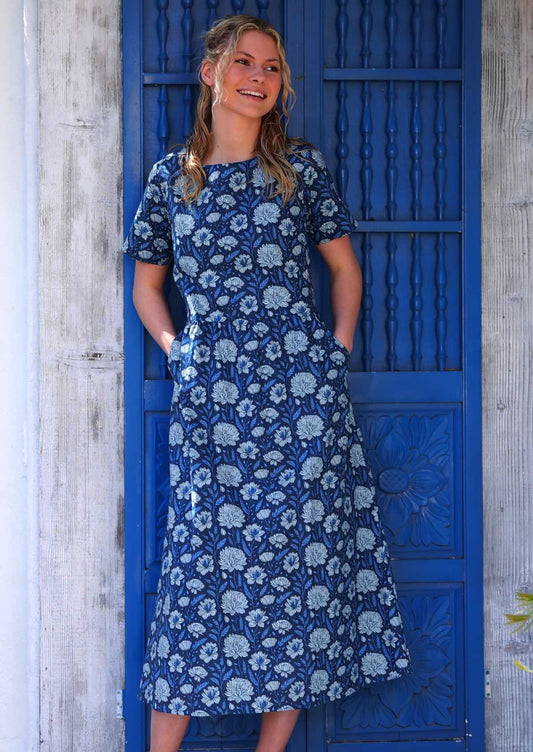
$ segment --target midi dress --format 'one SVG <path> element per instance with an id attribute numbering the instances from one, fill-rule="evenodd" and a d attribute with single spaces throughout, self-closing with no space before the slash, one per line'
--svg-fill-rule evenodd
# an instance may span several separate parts
<path id="1" fill-rule="evenodd" d="M 377 504 L 373 477 L 349 394 L 347 377 L 350 353 L 323 321 L 315 304 L 310 271 L 311 246 L 352 233 L 358 225 L 338 193 L 321 151 L 311 145 L 286 153 L 298 176 L 297 190 L 284 206 L 281 196 L 269 197 L 269 185 L 256 157 L 236 162 L 205 165 L 206 183 L 196 203 L 181 203 L 179 151 L 172 151 L 154 165 L 122 251 L 149 264 L 173 265 L 173 278 L 187 306 L 187 323 L 172 343 L 167 361 L 173 384 L 169 429 L 170 495 L 159 582 L 137 697 L 161 712 L 195 716 L 225 715 L 305 708 L 347 697 L 368 684 L 396 679 L 411 671 L 411 662 Z"/>

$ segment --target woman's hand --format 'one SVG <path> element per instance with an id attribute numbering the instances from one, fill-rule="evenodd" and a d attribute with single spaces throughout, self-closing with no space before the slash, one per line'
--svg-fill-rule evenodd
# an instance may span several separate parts
<path id="1" fill-rule="evenodd" d="M 164 284 L 170 265 L 158 265 L 136 260 L 133 292 L 133 303 L 143 324 L 168 357 L 172 342 L 176 335 L 175 329 L 164 292 Z"/>

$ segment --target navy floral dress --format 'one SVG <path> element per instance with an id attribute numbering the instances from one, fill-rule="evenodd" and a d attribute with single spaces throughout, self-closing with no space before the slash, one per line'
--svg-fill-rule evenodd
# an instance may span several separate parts
<path id="1" fill-rule="evenodd" d="M 173 278 L 187 305 L 187 323 L 172 344 L 168 362 L 174 384 L 169 428 L 171 490 L 156 603 L 137 696 L 159 711 L 195 716 L 253 713 L 308 707 L 346 697 L 373 682 L 395 679 L 412 670 L 371 475 L 348 391 L 347 372 L 351 354 L 322 321 L 314 301 L 310 272 L 310 248 L 352 232 L 357 224 L 339 196 L 320 150 L 300 147 L 288 157 L 299 175 L 299 186 L 289 203 L 265 195 L 265 177 L 256 159 L 205 166 L 207 182 L 196 204 L 180 203 L 178 151 L 155 163 L 123 250 L 138 261 L 173 266 Z"/>

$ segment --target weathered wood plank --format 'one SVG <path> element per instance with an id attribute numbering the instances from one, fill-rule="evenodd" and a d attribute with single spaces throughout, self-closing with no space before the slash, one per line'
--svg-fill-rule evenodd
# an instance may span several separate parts
<path id="1" fill-rule="evenodd" d="M 121 77 L 120 23 L 122 6 L 118 0 L 53 0 L 40 6 L 40 229 L 41 413 L 41 721 L 42 751 L 59 752 L 118 751 L 124 748 L 123 721 L 115 719 L 115 692 L 124 682 L 123 487 L 123 357 L 122 266 L 120 248 L 122 229 Z"/>
<path id="2" fill-rule="evenodd" d="M 497 0 L 486 0 L 483 4 L 483 85 L 482 89 L 483 157 L 483 258 L 482 319 L 483 341 L 483 419 L 485 607 L 485 639 L 486 665 L 491 671 L 492 698 L 487 701 L 486 749 L 490 752 L 530 752 L 533 747 L 533 682 L 531 676 L 516 668 L 511 661 L 516 657 L 529 665 L 533 665 L 533 634 L 512 635 L 503 615 L 516 610 L 515 591 L 521 589 L 533 591 L 533 399 L 533 325 L 531 252 L 533 228 L 533 6 L 529 0 L 514 0 L 502 3 Z"/>

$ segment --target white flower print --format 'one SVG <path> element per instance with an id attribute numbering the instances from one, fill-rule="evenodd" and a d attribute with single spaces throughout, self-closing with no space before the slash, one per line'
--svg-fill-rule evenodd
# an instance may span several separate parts
<path id="1" fill-rule="evenodd" d="M 286 308 L 289 304 L 290 300 L 290 292 L 286 287 L 277 285 L 269 285 L 263 293 L 262 300 L 263 304 L 267 309 L 278 310 L 282 308 Z"/>
<path id="2" fill-rule="evenodd" d="M 135 235 L 145 240 L 149 238 L 153 235 L 152 229 L 150 224 L 146 222 L 142 221 L 137 221 L 134 226 L 134 231 Z"/>
<path id="3" fill-rule="evenodd" d="M 305 549 L 304 557 L 307 566 L 312 567 L 316 567 L 325 563 L 327 556 L 327 548 L 322 542 L 316 542 L 308 545 Z"/>
<path id="4" fill-rule="evenodd" d="M 217 479 L 222 486 L 232 486 L 236 487 L 240 485 L 242 478 L 242 474 L 238 468 L 232 465 L 224 464 L 217 467 Z"/>
<path id="5" fill-rule="evenodd" d="M 228 571 L 232 572 L 236 570 L 243 570 L 247 564 L 246 556 L 242 550 L 234 547 L 226 547 L 219 552 L 219 565 L 222 571 Z"/>
<path id="6" fill-rule="evenodd" d="M 236 199 L 232 196 L 228 194 L 220 195 L 216 200 L 217 204 L 223 209 L 229 209 L 236 205 Z"/>
<path id="7" fill-rule="evenodd" d="M 303 398 L 307 395 L 311 395 L 316 392 L 317 384 L 317 380 L 315 376 L 308 371 L 303 371 L 292 377 L 290 382 L 291 392 L 295 397 Z"/>
<path id="8" fill-rule="evenodd" d="M 201 660 L 206 663 L 210 663 L 218 658 L 218 650 L 216 642 L 208 642 L 203 644 L 199 654 Z"/>
<path id="9" fill-rule="evenodd" d="M 217 611 L 216 602 L 211 598 L 206 598 L 199 604 L 198 609 L 198 616 L 205 620 L 206 619 L 211 618 L 216 615 Z"/>
<path id="10" fill-rule="evenodd" d="M 310 686 L 310 690 L 312 694 L 314 694 L 325 691 L 329 683 L 329 678 L 328 673 L 324 670 L 316 670 L 311 674 Z"/>
<path id="11" fill-rule="evenodd" d="M 252 654 L 248 662 L 251 668 L 254 672 L 261 671 L 265 671 L 268 667 L 271 662 L 266 653 L 262 652 L 257 652 Z"/>
<path id="12" fill-rule="evenodd" d="M 260 266 L 267 268 L 274 268 L 282 265 L 283 255 L 279 245 L 271 243 L 267 243 L 260 246 L 257 252 L 257 260 Z"/>
<path id="13" fill-rule="evenodd" d="M 364 675 L 371 676 L 384 675 L 388 668 L 388 663 L 385 655 L 375 652 L 371 652 L 364 655 L 361 661 L 361 670 Z"/>
<path id="14" fill-rule="evenodd" d="M 253 213 L 253 222 L 257 225 L 266 226 L 277 221 L 280 214 L 280 210 L 277 204 L 268 202 L 259 204 L 255 209 Z"/>
<path id="15" fill-rule="evenodd" d="M 246 230 L 248 226 L 248 218 L 246 214 L 240 213 L 231 218 L 230 227 L 233 232 L 240 232 Z"/>
<path id="16" fill-rule="evenodd" d="M 375 495 L 372 490 L 364 486 L 356 486 L 355 493 L 353 499 L 355 508 L 358 509 L 370 508 L 372 504 Z"/>
<path id="17" fill-rule="evenodd" d="M 310 440 L 323 434 L 324 422 L 320 416 L 316 415 L 305 415 L 297 421 L 297 434 L 300 439 L 305 440 Z"/>
<path id="18" fill-rule="evenodd" d="M 357 530 L 356 537 L 356 542 L 358 551 L 372 550 L 375 546 L 376 541 L 375 536 L 371 529 L 362 527 Z"/>
<path id="19" fill-rule="evenodd" d="M 330 635 L 327 629 L 323 628 L 317 628 L 311 631 L 309 642 L 309 646 L 311 650 L 315 653 L 326 649 L 331 639 Z"/>
<path id="20" fill-rule="evenodd" d="M 254 712 L 259 713 L 268 712 L 272 709 L 273 704 L 270 698 L 266 695 L 261 695 L 254 700 L 252 705 Z"/>
<path id="21" fill-rule="evenodd" d="M 198 272 L 199 266 L 198 262 L 193 256 L 187 255 L 180 255 L 177 263 L 182 272 L 192 278 L 196 276 Z"/>
<path id="22" fill-rule="evenodd" d="M 323 585 L 314 585 L 309 590 L 307 594 L 307 604 L 313 612 L 326 607 L 330 597 L 328 588 Z"/>
<path id="23" fill-rule="evenodd" d="M 231 528 L 236 527 L 242 527 L 245 517 L 243 511 L 236 505 L 226 503 L 219 509 L 218 516 L 218 521 L 221 527 Z"/>
<path id="24" fill-rule="evenodd" d="M 383 620 L 379 613 L 375 611 L 363 611 L 358 618 L 358 629 L 361 634 L 367 634 L 378 633 L 382 632 Z"/>
<path id="25" fill-rule="evenodd" d="M 337 204 L 333 199 L 329 198 L 322 201 L 320 208 L 320 213 L 325 216 L 330 217 L 334 215 L 337 211 Z"/>
<path id="26" fill-rule="evenodd" d="M 240 678 L 232 678 L 226 684 L 226 694 L 228 701 L 238 703 L 250 700 L 253 694 L 253 685 L 248 679 Z"/>
<path id="27" fill-rule="evenodd" d="M 194 221 L 193 217 L 188 214 L 176 214 L 174 218 L 174 231 L 177 237 L 180 238 L 191 234 L 194 227 Z"/>
<path id="28" fill-rule="evenodd" d="M 265 570 L 259 566 L 254 566 L 247 570 L 244 575 L 246 581 L 248 585 L 262 585 L 265 581 L 267 576 Z"/>
<path id="29" fill-rule="evenodd" d="M 241 592 L 233 590 L 229 590 L 224 593 L 222 597 L 222 611 L 231 615 L 238 613 L 244 613 L 248 604 L 248 600 L 245 595 Z"/>
<path id="30" fill-rule="evenodd" d="M 224 250 L 230 250 L 238 245 L 238 242 L 236 238 L 230 235 L 219 238 L 216 243 Z"/>
<path id="31" fill-rule="evenodd" d="M 230 634 L 224 639 L 223 648 L 225 655 L 234 659 L 248 656 L 250 649 L 250 644 L 248 640 L 245 636 L 237 634 Z"/>
<path id="32" fill-rule="evenodd" d="M 218 704 L 220 701 L 220 691 L 218 687 L 214 686 L 210 686 L 204 690 L 202 694 L 202 703 L 208 707 Z"/>
<path id="33" fill-rule="evenodd" d="M 312 499 L 305 503 L 303 509 L 302 518 L 306 523 L 311 524 L 321 521 L 324 517 L 325 507 L 323 503 L 320 499 Z"/>
<path id="34" fill-rule="evenodd" d="M 361 569 L 357 574 L 357 589 L 359 593 L 365 593 L 376 590 L 378 585 L 379 579 L 375 572 L 373 570 L 365 569 Z"/>
<path id="35" fill-rule="evenodd" d="M 246 185 L 246 175 L 242 172 L 235 172 L 231 177 L 229 183 L 230 187 L 232 191 L 237 192 L 245 189 Z"/>
<path id="36" fill-rule="evenodd" d="M 380 524 L 376 496 L 346 378 L 352 363 L 322 319 L 315 302 L 311 271 L 312 246 L 353 231 L 356 223 L 340 197 L 320 151 L 303 145 L 287 155 L 298 176 L 295 194 L 286 203 L 269 191 L 258 159 L 204 166 L 206 183 L 197 201 L 188 206 L 180 200 L 178 151 L 155 164 L 123 250 L 135 259 L 172 266 L 174 290 L 185 303 L 183 315 L 175 311 L 179 337 L 162 369 L 149 349 L 147 356 L 147 404 L 162 417 L 161 387 L 172 385 L 167 455 L 157 456 L 149 493 L 158 496 L 147 547 L 148 562 L 162 562 L 143 664 L 139 697 L 163 712 L 209 716 L 303 708 L 346 697 L 369 683 L 402 676 L 410 665 L 389 564 L 389 551 Z M 147 440 L 159 446 L 164 421 L 158 416 L 156 426 L 148 422 Z"/>
<path id="37" fill-rule="evenodd" d="M 170 693 L 170 687 L 166 679 L 159 677 L 155 683 L 155 689 L 154 693 L 155 699 L 159 702 L 163 702 L 169 699 Z"/>

